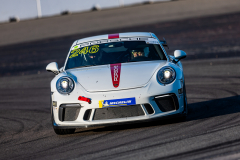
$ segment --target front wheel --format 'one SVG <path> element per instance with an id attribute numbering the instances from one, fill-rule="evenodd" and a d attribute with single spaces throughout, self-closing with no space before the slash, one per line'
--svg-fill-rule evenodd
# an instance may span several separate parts
<path id="1" fill-rule="evenodd" d="M 184 121 L 186 120 L 188 113 L 188 107 L 187 98 L 185 85 L 184 83 L 183 89 L 184 103 L 184 110 L 181 117 L 181 120 Z"/>
<path id="2" fill-rule="evenodd" d="M 72 134 L 75 132 L 75 129 L 54 129 L 55 133 L 59 135 Z"/>

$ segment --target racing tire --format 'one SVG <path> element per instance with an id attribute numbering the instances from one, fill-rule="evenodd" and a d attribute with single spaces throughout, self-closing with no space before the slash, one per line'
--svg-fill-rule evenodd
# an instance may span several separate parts
<path id="1" fill-rule="evenodd" d="M 188 108 L 187 97 L 186 93 L 185 82 L 183 88 L 184 103 L 184 109 L 183 113 L 180 117 L 179 120 L 181 121 L 185 121 L 187 117 L 188 113 Z"/>
<path id="2" fill-rule="evenodd" d="M 59 135 L 73 134 L 75 131 L 75 129 L 54 129 L 55 133 Z"/>

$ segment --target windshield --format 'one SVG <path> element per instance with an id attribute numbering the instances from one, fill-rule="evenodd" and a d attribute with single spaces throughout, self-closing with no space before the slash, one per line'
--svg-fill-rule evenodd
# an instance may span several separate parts
<path id="1" fill-rule="evenodd" d="M 158 43 L 157 45 L 155 40 L 155 44 L 150 44 L 149 42 L 143 41 L 122 41 L 120 42 L 115 42 L 99 44 L 86 46 L 85 47 L 81 47 L 78 45 L 74 46 L 71 51 L 68 58 L 65 68 L 66 70 L 68 69 L 80 67 L 85 67 L 98 65 L 102 65 L 120 63 L 124 63 L 144 61 L 161 60 L 166 60 L 166 57 Z"/>

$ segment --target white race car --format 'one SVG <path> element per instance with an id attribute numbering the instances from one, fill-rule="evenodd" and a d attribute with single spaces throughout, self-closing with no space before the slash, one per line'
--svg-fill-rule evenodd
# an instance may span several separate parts
<path id="1" fill-rule="evenodd" d="M 186 57 L 186 53 L 180 50 L 176 50 L 173 56 L 168 55 L 163 47 L 168 45 L 165 40 L 160 41 L 154 33 L 140 32 L 125 33 L 102 35 L 77 40 L 72 44 L 63 68 L 59 69 L 57 63 L 53 62 L 47 65 L 46 70 L 52 72 L 56 75 L 51 82 L 51 103 L 52 123 L 56 134 L 73 134 L 76 128 L 95 126 L 100 125 L 104 126 L 109 125 L 114 125 L 118 123 L 140 122 L 168 116 L 179 116 L 183 118 L 187 116 L 187 101 L 184 76 L 182 66 L 179 60 Z"/>

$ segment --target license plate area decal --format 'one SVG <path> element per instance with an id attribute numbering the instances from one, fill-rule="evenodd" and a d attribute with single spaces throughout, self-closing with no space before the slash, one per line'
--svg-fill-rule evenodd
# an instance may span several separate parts
<path id="1" fill-rule="evenodd" d="M 135 97 L 130 98 L 117 99 L 105 100 L 100 100 L 99 103 L 99 108 L 111 107 L 124 106 L 131 105 L 135 105 L 136 103 Z"/>

